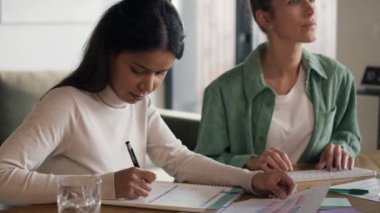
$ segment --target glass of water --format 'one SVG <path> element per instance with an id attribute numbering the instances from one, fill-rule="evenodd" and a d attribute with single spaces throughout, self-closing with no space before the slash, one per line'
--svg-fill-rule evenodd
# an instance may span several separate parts
<path id="1" fill-rule="evenodd" d="M 88 175 L 82 176 L 66 176 L 62 177 L 59 181 L 58 193 L 57 197 L 58 213 L 100 213 L 101 209 L 101 179 L 96 176 Z"/>

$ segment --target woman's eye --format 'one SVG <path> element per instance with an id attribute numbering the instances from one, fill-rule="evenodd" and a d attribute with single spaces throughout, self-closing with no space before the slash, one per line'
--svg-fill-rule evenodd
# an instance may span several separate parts
<path id="1" fill-rule="evenodd" d="M 290 5 L 294 5 L 299 4 L 299 1 L 301 0 L 289 0 L 288 3 Z"/>
<path id="2" fill-rule="evenodd" d="M 168 71 L 159 71 L 161 72 L 157 72 L 156 75 L 163 76 L 165 76 L 167 72 Z"/>
<path id="3" fill-rule="evenodd" d="M 133 73 L 138 74 L 142 72 L 138 70 L 133 67 L 130 68 Z"/>
<path id="4" fill-rule="evenodd" d="M 300 3 L 300 0 L 289 0 L 288 3 L 290 5 L 295 5 Z M 309 2 L 313 3 L 316 1 L 314 0 L 309 0 Z"/>

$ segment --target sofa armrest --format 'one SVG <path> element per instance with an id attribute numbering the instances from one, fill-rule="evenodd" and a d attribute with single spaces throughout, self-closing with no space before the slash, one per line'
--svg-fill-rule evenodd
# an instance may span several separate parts
<path id="1" fill-rule="evenodd" d="M 44 93 L 66 76 L 69 72 L 54 72 L 50 71 L 32 72 L 22 71 L 24 72 L 8 71 L 0 71 L 0 76 L 0 145 L 4 142 L 7 137 L 18 127 L 30 111 L 35 103 L 41 98 Z"/>
<path id="2" fill-rule="evenodd" d="M 194 150 L 197 140 L 200 121 L 201 117 L 200 114 L 178 111 L 162 109 L 159 109 L 159 113 L 165 122 L 169 127 L 177 138 L 181 140 L 183 144 L 189 148 L 190 150 Z"/>

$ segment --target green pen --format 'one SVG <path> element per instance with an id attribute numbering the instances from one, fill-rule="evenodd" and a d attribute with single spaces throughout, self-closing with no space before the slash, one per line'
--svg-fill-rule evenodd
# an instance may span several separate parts
<path id="1" fill-rule="evenodd" d="M 362 189 L 358 189 L 354 188 L 348 189 L 332 188 L 330 188 L 329 191 L 330 192 L 342 193 L 356 195 L 361 195 L 368 194 L 369 192 L 368 190 Z"/>

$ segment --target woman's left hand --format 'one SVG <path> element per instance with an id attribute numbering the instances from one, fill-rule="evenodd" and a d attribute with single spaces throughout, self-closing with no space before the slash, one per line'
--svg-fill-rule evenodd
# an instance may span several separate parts
<path id="1" fill-rule="evenodd" d="M 325 169 L 332 170 L 333 166 L 339 170 L 344 169 L 352 169 L 354 166 L 354 157 L 350 156 L 348 152 L 344 150 L 342 146 L 337 144 L 328 144 L 325 148 L 322 154 L 319 162 L 316 166 L 316 169 Z"/>

